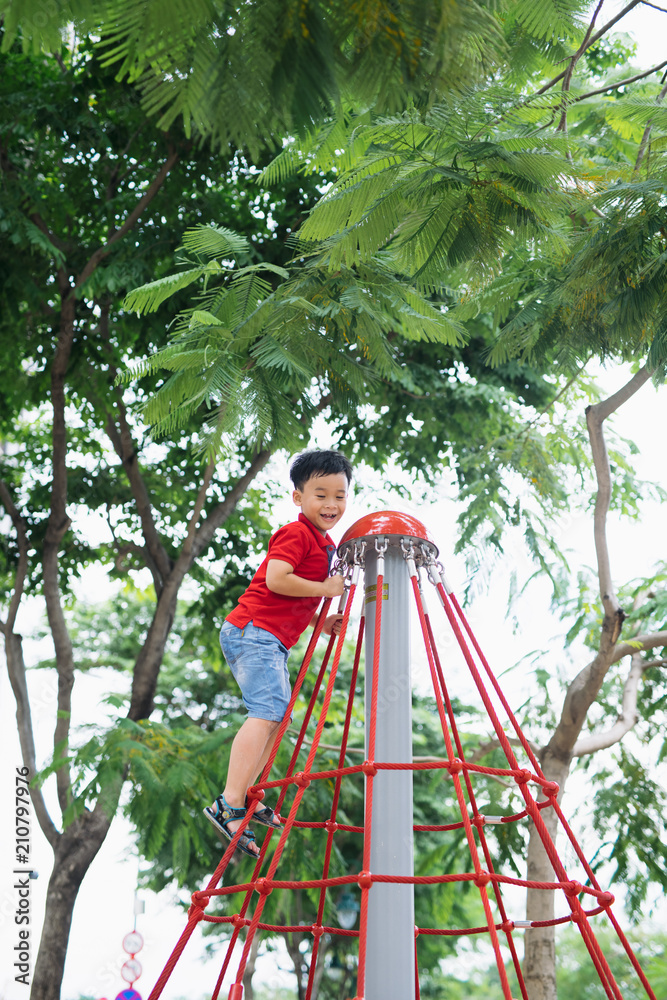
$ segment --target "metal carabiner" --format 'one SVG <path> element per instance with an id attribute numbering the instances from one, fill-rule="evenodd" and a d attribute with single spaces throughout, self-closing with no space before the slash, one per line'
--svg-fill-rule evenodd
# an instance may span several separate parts
<path id="1" fill-rule="evenodd" d="M 374 544 L 377 555 L 377 571 L 378 575 L 384 575 L 384 555 L 388 547 L 388 539 L 384 536 L 376 536 Z"/>
<path id="2" fill-rule="evenodd" d="M 424 541 L 419 544 L 419 549 L 421 553 L 423 565 L 427 567 L 431 564 L 435 562 L 435 557 L 432 550 Z"/>
<path id="3" fill-rule="evenodd" d="M 400 543 L 403 556 L 406 562 L 410 576 L 418 579 L 418 577 L 415 559 L 415 546 L 413 540 L 406 541 L 406 539 L 402 538 Z"/>
<path id="4" fill-rule="evenodd" d="M 436 588 L 439 581 L 436 572 L 436 559 L 432 549 L 424 543 L 420 543 L 420 548 L 423 559 L 423 564 L 426 570 L 429 580 Z"/>
<path id="5" fill-rule="evenodd" d="M 353 562 L 355 566 L 363 567 L 365 564 L 365 552 L 367 545 L 366 539 L 360 539 L 355 542 L 353 554 Z"/>
<path id="6" fill-rule="evenodd" d="M 347 572 L 348 562 L 346 558 L 340 558 L 333 561 L 329 572 L 329 576 L 341 575 L 345 576 L 344 568 Z"/>
<path id="7" fill-rule="evenodd" d="M 436 560 L 435 564 L 439 573 L 440 579 L 445 591 L 448 595 L 452 593 L 452 588 L 447 579 L 445 572 L 444 566 L 440 560 Z"/>
<path id="8" fill-rule="evenodd" d="M 416 571 L 418 587 L 419 592 L 423 610 L 425 614 L 428 614 L 428 610 L 425 593 L 423 585 L 422 571 L 422 567 L 418 565 Z"/>

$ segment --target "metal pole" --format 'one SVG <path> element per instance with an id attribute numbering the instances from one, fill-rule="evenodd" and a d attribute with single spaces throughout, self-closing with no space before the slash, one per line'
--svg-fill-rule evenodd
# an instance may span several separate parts
<path id="1" fill-rule="evenodd" d="M 409 575 L 397 538 L 393 537 L 384 555 L 384 576 L 376 731 L 375 760 L 379 762 L 412 762 L 412 729 L 409 616 Z M 408 884 L 374 883 L 369 892 L 367 935 L 365 1000 L 415 1000 L 414 885 Z M 410 770 L 379 770 L 373 780 L 372 828 L 370 873 L 409 876 L 414 875 L 412 774 Z M 373 656 L 375 636 L 375 610 L 377 570 L 377 555 L 371 541 L 366 550 L 365 591 L 366 632 L 365 643 L 365 673 L 366 735 L 369 731 Z"/>

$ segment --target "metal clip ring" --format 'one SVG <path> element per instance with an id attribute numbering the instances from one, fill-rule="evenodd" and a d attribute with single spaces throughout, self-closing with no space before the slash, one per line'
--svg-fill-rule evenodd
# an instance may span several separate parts
<path id="1" fill-rule="evenodd" d="M 415 559 L 415 546 L 413 540 L 406 541 L 406 538 L 401 538 L 400 544 L 404 559 Z"/>
<path id="2" fill-rule="evenodd" d="M 366 539 L 360 539 L 355 542 L 353 556 L 353 561 L 354 565 L 363 567 L 365 563 L 365 552 L 367 545 Z"/>

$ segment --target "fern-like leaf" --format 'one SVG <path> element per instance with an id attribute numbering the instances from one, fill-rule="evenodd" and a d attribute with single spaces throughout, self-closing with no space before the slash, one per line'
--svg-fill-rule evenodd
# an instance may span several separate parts
<path id="1" fill-rule="evenodd" d="M 202 274 L 201 268 L 191 268 L 145 284 L 131 291 L 126 297 L 123 303 L 125 309 L 142 313 L 148 313 L 155 312 L 159 306 L 178 291 L 182 290 L 201 278 Z"/>

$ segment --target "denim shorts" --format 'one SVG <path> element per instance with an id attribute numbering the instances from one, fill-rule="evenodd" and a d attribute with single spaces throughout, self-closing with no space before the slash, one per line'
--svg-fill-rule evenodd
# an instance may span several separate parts
<path id="1" fill-rule="evenodd" d="M 291 695 L 291 688 L 287 663 L 289 652 L 276 636 L 264 629 L 257 627 L 250 622 L 242 629 L 225 620 L 220 633 L 220 641 L 223 653 L 240 688 L 244 704 L 248 711 L 248 717 L 278 722 L 283 720 Z"/>

